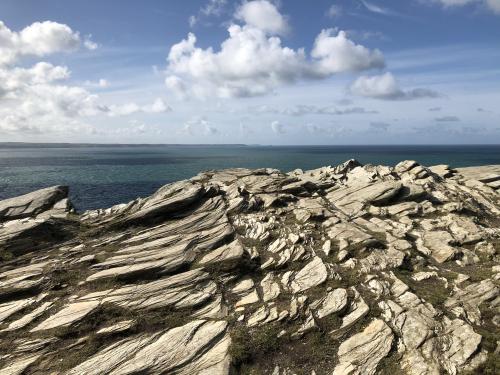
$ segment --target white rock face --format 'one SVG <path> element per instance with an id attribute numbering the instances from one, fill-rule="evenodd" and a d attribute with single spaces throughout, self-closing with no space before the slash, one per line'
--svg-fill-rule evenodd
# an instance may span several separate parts
<path id="1" fill-rule="evenodd" d="M 64 186 L 53 186 L 13 198 L 0 201 L 0 222 L 11 220 L 33 217 L 52 208 L 60 201 L 68 197 L 68 187 Z"/>
<path id="2" fill-rule="evenodd" d="M 393 336 L 391 329 L 381 320 L 378 319 L 373 321 L 361 332 L 354 335 L 340 345 L 338 353 L 339 362 L 332 375 L 371 375 L 375 374 L 378 363 L 389 353 L 392 344 Z"/>
<path id="3" fill-rule="evenodd" d="M 327 295 L 321 299 L 312 304 L 311 306 L 314 310 L 316 307 L 316 316 L 320 319 L 332 314 L 340 311 L 347 306 L 348 298 L 347 290 L 340 288 L 327 293 Z"/>
<path id="4" fill-rule="evenodd" d="M 70 371 L 68 375 L 86 374 L 90 375 L 111 374 L 121 374 L 153 373 L 155 374 L 168 373 L 174 369 L 179 374 L 204 374 L 215 373 L 224 375 L 229 373 L 230 360 L 228 353 L 230 342 L 229 336 L 225 334 L 227 323 L 223 322 L 194 321 L 186 325 L 172 329 L 164 333 L 138 337 L 130 340 L 126 339 L 104 349 L 96 355 Z"/>
<path id="5" fill-rule="evenodd" d="M 293 279 L 290 283 L 291 288 L 294 293 L 298 293 L 306 290 L 313 287 L 321 284 L 327 280 L 328 276 L 328 270 L 323 262 L 320 257 L 316 257 L 310 262 L 295 275 L 294 274 Z"/>
<path id="6" fill-rule="evenodd" d="M 237 374 L 240 368 L 256 374 L 292 375 L 301 374 L 367 375 L 381 373 L 386 363 L 395 374 L 420 375 L 455 375 L 480 371 L 494 373 L 496 351 L 488 343 L 499 338 L 494 328 L 500 326 L 500 275 L 499 182 L 496 166 L 454 170 L 448 166 L 423 167 L 414 161 L 403 161 L 394 167 L 366 165 L 350 160 L 340 165 L 286 173 L 267 168 L 253 170 L 240 168 L 203 172 L 190 179 L 168 184 L 150 196 L 108 208 L 78 214 L 72 210 L 65 188 L 56 187 L 0 202 L 0 374 L 109 374 L 188 375 Z"/>

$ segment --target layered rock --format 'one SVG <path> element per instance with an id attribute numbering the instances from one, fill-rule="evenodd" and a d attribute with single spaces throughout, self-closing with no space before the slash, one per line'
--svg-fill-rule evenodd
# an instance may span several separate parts
<path id="1" fill-rule="evenodd" d="M 74 213 L 65 187 L 49 188 L 0 202 L 0 373 L 5 374 L 277 374 L 377 374 L 398 373 L 416 375 L 460 374 L 470 371 L 494 373 L 500 318 L 500 271 L 498 260 L 500 241 L 499 166 L 453 169 L 445 165 L 425 167 L 414 161 L 403 161 L 394 167 L 365 165 L 352 160 L 338 166 L 284 173 L 274 169 L 233 169 L 204 172 L 192 178 L 162 187 L 151 196 L 105 209 Z"/>

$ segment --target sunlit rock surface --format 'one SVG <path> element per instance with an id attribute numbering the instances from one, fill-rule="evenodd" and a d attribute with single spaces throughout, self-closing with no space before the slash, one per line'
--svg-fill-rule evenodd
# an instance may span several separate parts
<path id="1" fill-rule="evenodd" d="M 406 160 L 393 167 L 365 165 L 351 160 L 340 165 L 286 173 L 274 169 L 206 171 L 190 179 L 166 185 L 152 195 L 128 203 L 78 214 L 72 208 L 66 187 L 56 186 L 0 202 L 0 374 L 235 374 L 312 375 L 397 374 L 422 375 L 499 373 L 500 311 L 500 166 L 490 166 L 453 169 L 445 165 L 427 167 Z"/>

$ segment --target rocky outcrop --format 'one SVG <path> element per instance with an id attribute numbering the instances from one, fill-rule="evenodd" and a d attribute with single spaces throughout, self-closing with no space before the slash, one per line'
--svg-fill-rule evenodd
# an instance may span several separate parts
<path id="1" fill-rule="evenodd" d="M 68 186 L 55 186 L 36 191 L 17 197 L 0 201 L 0 222 L 3 222 L 11 220 L 34 217 L 48 210 L 64 208 L 69 204 L 67 200 L 68 192 Z"/>
<path id="2" fill-rule="evenodd" d="M 500 265 L 500 211 L 497 166 L 453 169 L 445 165 L 427 167 L 406 160 L 393 167 L 365 165 L 352 160 L 340 165 L 286 173 L 273 169 L 233 169 L 203 172 L 193 178 L 164 186 L 150 196 L 108 208 L 78 214 L 73 211 L 64 187 L 49 188 L 0 202 L 0 374 L 277 374 L 363 374 L 454 375 L 474 371 L 494 374 L 500 318 Z"/>

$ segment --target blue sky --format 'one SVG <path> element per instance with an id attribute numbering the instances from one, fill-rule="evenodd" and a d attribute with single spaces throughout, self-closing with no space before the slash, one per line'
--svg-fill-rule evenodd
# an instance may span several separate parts
<path id="1" fill-rule="evenodd" d="M 326 144 L 500 143 L 500 0 L 468 0 L 264 1 L 205 0 L 201 1 L 102 1 L 88 0 L 84 2 L 4 0 L 0 3 L 0 92 L 0 141 L 62 142 Z"/>

